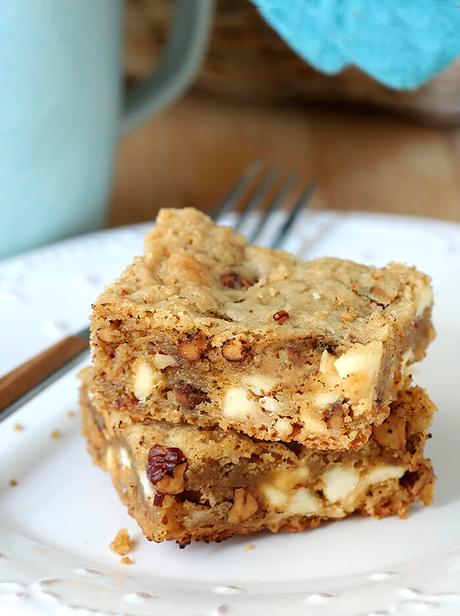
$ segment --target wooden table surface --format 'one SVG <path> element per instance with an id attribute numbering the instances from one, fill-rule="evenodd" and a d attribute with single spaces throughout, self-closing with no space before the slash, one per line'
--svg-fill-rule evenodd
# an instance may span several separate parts
<path id="1" fill-rule="evenodd" d="M 124 138 L 119 145 L 110 216 L 110 226 L 152 219 L 159 207 L 194 206 L 208 211 L 225 194 L 245 167 L 254 159 L 261 157 L 287 171 L 297 170 L 307 178 L 314 178 L 320 183 L 311 205 L 317 208 L 392 212 L 442 218 L 460 221 L 460 128 L 442 128 L 423 125 L 381 112 L 320 107 L 296 108 L 221 100 L 194 93 L 189 95 Z"/>

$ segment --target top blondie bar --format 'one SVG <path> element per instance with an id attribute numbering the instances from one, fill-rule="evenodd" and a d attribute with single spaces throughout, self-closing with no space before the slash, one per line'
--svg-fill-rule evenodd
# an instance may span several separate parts
<path id="1" fill-rule="evenodd" d="M 129 414 L 134 421 L 156 419 L 235 429 L 259 439 L 297 442 L 320 449 L 360 449 L 370 437 L 373 427 L 381 424 L 389 414 L 389 405 L 410 382 L 410 365 L 423 357 L 434 332 L 431 323 L 432 293 L 428 276 L 396 262 L 380 269 L 330 257 L 304 261 L 286 252 L 251 245 L 232 229 L 215 225 L 208 217 L 192 208 L 161 210 L 153 230 L 145 238 L 145 251 L 100 295 L 93 307 L 91 322 L 95 395 Z"/>

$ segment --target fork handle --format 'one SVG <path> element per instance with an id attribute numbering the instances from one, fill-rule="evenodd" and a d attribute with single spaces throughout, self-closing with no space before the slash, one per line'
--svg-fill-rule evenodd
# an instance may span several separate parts
<path id="1" fill-rule="evenodd" d="M 0 420 L 12 413 L 22 403 L 40 391 L 53 379 L 68 370 L 62 370 L 66 367 L 70 368 L 74 364 L 73 360 L 80 356 L 88 347 L 88 339 L 77 335 L 71 335 L 45 350 L 11 371 L 0 379 Z"/>

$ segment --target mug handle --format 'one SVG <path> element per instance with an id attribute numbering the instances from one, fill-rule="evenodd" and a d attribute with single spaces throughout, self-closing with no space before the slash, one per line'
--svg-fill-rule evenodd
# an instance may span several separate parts
<path id="1" fill-rule="evenodd" d="M 165 50 L 151 75 L 125 96 L 124 106 L 121 122 L 121 133 L 124 134 L 160 111 L 179 96 L 192 81 L 198 70 L 207 48 L 214 5 L 214 0 L 176 0 L 176 14 Z"/>

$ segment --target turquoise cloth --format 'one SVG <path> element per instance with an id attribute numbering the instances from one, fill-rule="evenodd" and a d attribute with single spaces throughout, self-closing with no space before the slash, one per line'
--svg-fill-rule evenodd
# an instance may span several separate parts
<path id="1" fill-rule="evenodd" d="M 298 54 L 318 70 L 328 74 L 335 74 L 349 65 L 355 65 L 385 85 L 398 89 L 412 89 L 429 80 L 460 55 L 460 0 L 252 0 L 265 19 Z"/>

